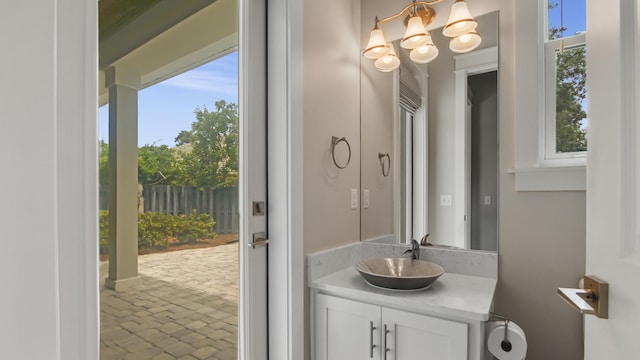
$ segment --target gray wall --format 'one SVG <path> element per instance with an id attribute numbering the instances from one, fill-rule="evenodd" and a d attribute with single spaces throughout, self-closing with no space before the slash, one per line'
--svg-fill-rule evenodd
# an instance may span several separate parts
<path id="1" fill-rule="evenodd" d="M 360 209 L 350 209 L 350 189 L 360 189 L 360 92 L 359 88 L 360 70 L 360 1 L 327 0 L 323 1 L 310 1 L 304 0 L 304 27 L 303 70 L 304 82 L 303 125 L 304 129 L 303 148 L 292 151 L 303 151 L 304 165 L 303 185 L 304 189 L 304 254 L 360 241 Z M 345 169 L 340 170 L 333 163 L 331 155 L 331 136 L 344 137 L 349 141 L 352 152 L 350 165 Z M 309 334 L 309 294 L 305 278 L 305 359 L 310 357 Z M 341 146 L 337 152 L 338 158 L 343 161 L 345 147 Z"/>
<path id="2" fill-rule="evenodd" d="M 471 248 L 478 250 L 497 251 L 498 229 L 498 200 L 497 196 L 498 190 L 498 167 L 497 72 L 491 72 L 467 77 L 472 96 L 471 129 L 471 213 L 470 221 L 471 227 Z M 485 195 L 490 197 L 490 204 L 485 204 Z"/>

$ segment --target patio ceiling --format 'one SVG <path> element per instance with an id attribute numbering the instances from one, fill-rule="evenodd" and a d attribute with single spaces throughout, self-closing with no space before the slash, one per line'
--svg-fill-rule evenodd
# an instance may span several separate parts
<path id="1" fill-rule="evenodd" d="M 99 0 L 99 101 L 100 107 L 108 102 L 108 91 L 105 87 L 104 70 L 110 66 L 122 67 L 139 74 L 141 79 L 141 88 L 147 87 L 236 50 L 238 42 L 238 0 L 191 0 L 187 1 L 165 0 Z"/>

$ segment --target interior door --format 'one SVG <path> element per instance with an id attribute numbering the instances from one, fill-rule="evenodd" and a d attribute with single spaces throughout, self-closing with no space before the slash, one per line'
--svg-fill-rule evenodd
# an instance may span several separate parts
<path id="1" fill-rule="evenodd" d="M 587 228 L 586 273 L 609 282 L 609 319 L 601 319 L 591 315 L 585 316 L 585 359 L 637 359 L 640 353 L 640 285 L 640 183 L 640 146 L 637 139 L 640 135 L 640 124 L 638 118 L 638 58 L 639 17 L 637 0 L 617 0 L 611 1 L 587 0 L 587 81 L 589 122 L 587 180 Z"/>
<path id="2" fill-rule="evenodd" d="M 266 174 L 266 51 L 264 33 L 266 33 L 266 3 L 261 1 L 239 0 L 239 105 L 240 127 L 240 175 L 239 179 L 240 193 L 240 215 L 241 219 L 240 238 L 240 293 L 239 316 L 239 354 L 241 360 L 267 360 L 268 354 L 267 265 L 267 236 L 266 203 L 267 197 Z"/>

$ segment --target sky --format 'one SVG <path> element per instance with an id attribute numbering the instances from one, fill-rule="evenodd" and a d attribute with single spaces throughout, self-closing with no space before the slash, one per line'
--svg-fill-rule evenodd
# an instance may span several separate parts
<path id="1" fill-rule="evenodd" d="M 171 147 L 175 145 L 174 139 L 180 131 L 191 129 L 191 123 L 195 120 L 194 109 L 206 107 L 210 110 L 215 109 L 215 101 L 224 100 L 228 102 L 238 103 L 238 53 L 234 52 L 211 62 L 140 91 L 138 99 L 138 146 L 149 145 L 167 145 Z M 99 109 L 98 115 L 99 125 L 99 139 L 108 142 L 108 104 Z"/>
<path id="2" fill-rule="evenodd" d="M 559 5 L 549 10 L 548 19 L 549 26 L 560 28 L 562 25 L 567 28 L 563 35 L 568 36 L 574 35 L 578 32 L 586 31 L 586 0 L 550 0 L 550 3 L 556 3 Z"/>

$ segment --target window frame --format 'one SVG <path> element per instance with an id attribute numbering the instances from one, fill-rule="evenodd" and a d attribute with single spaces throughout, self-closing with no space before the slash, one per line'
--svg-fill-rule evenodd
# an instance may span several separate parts
<path id="1" fill-rule="evenodd" d="M 542 148 L 545 152 L 541 158 L 544 162 L 551 161 L 564 160 L 564 165 L 569 165 L 568 162 L 573 162 L 577 165 L 581 165 L 586 164 L 587 151 L 559 153 L 556 149 L 557 145 L 556 126 L 556 116 L 557 112 L 556 105 L 557 94 L 556 83 L 557 68 L 556 55 L 556 51 L 563 47 L 567 50 L 582 46 L 586 46 L 586 33 L 582 33 L 577 35 L 546 41 L 544 45 L 544 104 L 544 118 L 543 123 L 544 145 Z"/>
<path id="2" fill-rule="evenodd" d="M 513 113 L 515 117 L 514 160 L 513 167 L 506 169 L 513 176 L 515 192 L 557 191 L 586 191 L 586 159 L 544 159 L 544 112 L 544 45 L 548 31 L 545 12 L 547 8 L 546 0 L 536 1 L 516 1 L 514 5 L 515 21 L 518 25 L 514 30 L 515 38 L 514 56 L 515 60 L 513 69 L 514 77 Z M 509 100 L 508 88 L 502 87 L 503 81 L 499 79 L 500 95 Z M 504 98 L 500 107 L 506 106 L 506 110 L 511 110 L 508 105 L 504 105 Z M 503 54 L 510 56 L 507 47 Z M 587 47 L 590 40 L 587 38 Z"/>
<path id="3" fill-rule="evenodd" d="M 539 0 L 541 12 L 540 17 L 542 21 L 539 35 L 542 40 L 539 57 L 540 70 L 540 110 L 541 118 L 539 122 L 539 166 L 546 167 L 586 166 L 586 162 L 588 151 L 561 153 L 556 151 L 557 140 L 556 133 L 556 101 L 557 97 L 556 86 L 556 51 L 562 47 L 569 49 L 581 46 L 586 46 L 586 31 L 580 34 L 549 40 L 548 35 L 549 31 L 548 20 L 548 0 Z"/>

